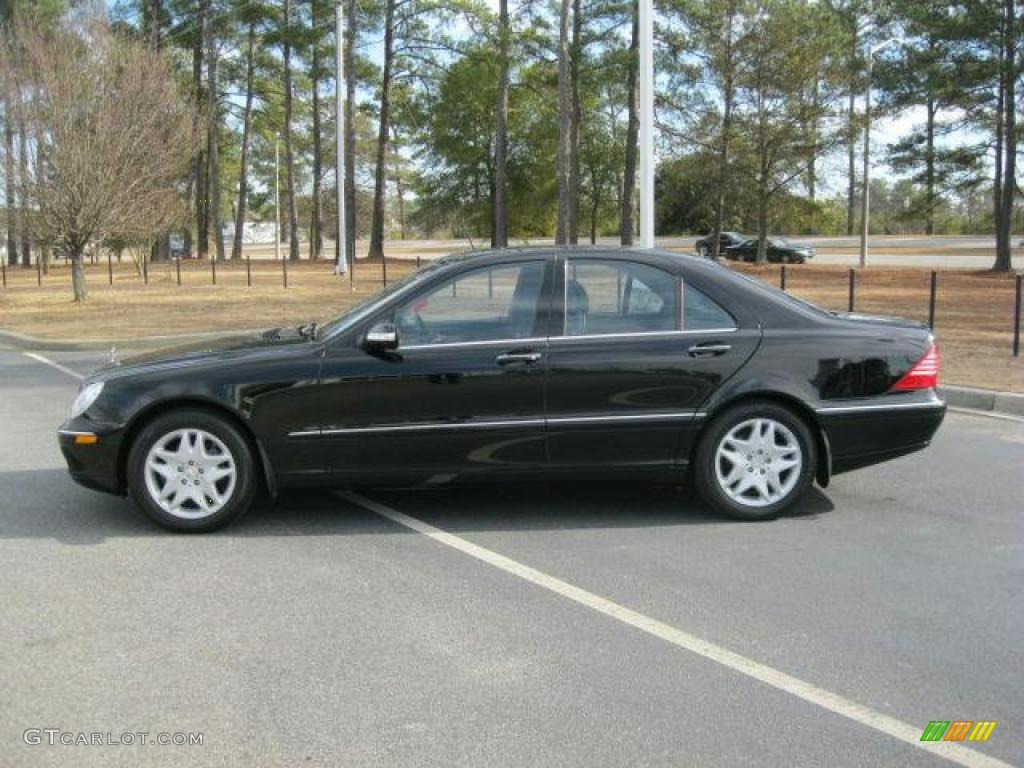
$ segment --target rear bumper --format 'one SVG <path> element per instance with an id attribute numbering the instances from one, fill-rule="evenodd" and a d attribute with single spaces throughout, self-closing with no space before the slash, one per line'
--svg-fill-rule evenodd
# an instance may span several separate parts
<path id="1" fill-rule="evenodd" d="M 924 397 L 909 399 L 899 398 L 900 402 L 886 403 L 884 398 L 859 403 L 850 401 L 832 404 L 817 409 L 818 419 L 828 438 L 832 457 L 832 474 L 838 474 L 885 461 L 920 450 L 928 446 L 943 421 L 947 405 L 932 393 Z"/>
<path id="2" fill-rule="evenodd" d="M 101 432 L 76 423 L 72 420 L 64 424 L 58 431 L 58 442 L 72 478 L 80 484 L 91 489 L 119 495 L 123 494 L 123 486 L 118 469 L 122 435 L 122 431 Z M 82 443 L 80 437 L 94 435 L 97 439 L 92 443 Z"/>

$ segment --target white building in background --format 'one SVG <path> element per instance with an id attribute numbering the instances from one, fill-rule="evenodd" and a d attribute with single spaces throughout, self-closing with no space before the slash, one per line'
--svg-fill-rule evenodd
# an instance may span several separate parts
<path id="1" fill-rule="evenodd" d="M 248 221 L 243 224 L 242 242 L 246 244 L 274 244 L 274 222 Z M 234 222 L 227 222 L 222 225 L 222 230 L 225 240 L 229 241 L 233 240 L 235 228 Z"/>

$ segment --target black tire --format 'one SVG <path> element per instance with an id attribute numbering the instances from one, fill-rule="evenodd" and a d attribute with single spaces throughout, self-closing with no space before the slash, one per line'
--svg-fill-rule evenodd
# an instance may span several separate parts
<path id="1" fill-rule="evenodd" d="M 726 516 L 744 520 L 765 520 L 774 518 L 797 503 L 813 482 L 817 465 L 817 443 L 806 421 L 792 409 L 772 401 L 748 401 L 730 408 L 714 418 L 702 435 L 695 454 L 692 474 L 696 488 L 702 498 L 716 511 Z M 775 502 L 764 506 L 751 506 L 740 502 L 729 496 L 718 480 L 715 461 L 719 444 L 734 427 L 754 418 L 770 419 L 786 427 L 799 444 L 802 464 L 797 471 L 796 480 L 791 489 Z"/>
<path id="2" fill-rule="evenodd" d="M 224 526 L 251 508 L 258 482 L 253 453 L 247 440 L 229 421 L 209 411 L 190 407 L 160 415 L 144 426 L 135 438 L 129 450 L 125 467 L 126 481 L 132 499 L 147 516 L 162 527 L 179 532 L 208 532 Z M 146 462 L 150 451 L 156 443 L 171 433 L 182 429 L 201 430 L 213 436 L 226 447 L 233 462 L 234 482 L 229 494 L 217 510 L 199 517 L 185 517 L 174 514 L 160 505 L 148 489 L 146 477 Z"/>

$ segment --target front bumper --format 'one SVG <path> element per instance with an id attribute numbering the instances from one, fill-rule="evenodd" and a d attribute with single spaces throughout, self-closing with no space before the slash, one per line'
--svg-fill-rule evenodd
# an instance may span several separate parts
<path id="1" fill-rule="evenodd" d="M 82 419 L 71 419 L 58 429 L 58 442 L 72 478 L 80 484 L 91 489 L 119 495 L 124 494 L 124 483 L 119 471 L 121 448 L 123 440 L 123 430 L 101 427 Z"/>

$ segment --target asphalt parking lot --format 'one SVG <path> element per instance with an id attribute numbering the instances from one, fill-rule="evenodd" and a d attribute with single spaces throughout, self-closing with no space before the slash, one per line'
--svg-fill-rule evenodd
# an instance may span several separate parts
<path id="1" fill-rule="evenodd" d="M 82 374 L 103 360 L 97 353 L 45 353 L 66 372 L 14 351 L 0 351 L 0 766 L 48 765 L 389 766 L 753 766 L 999 765 L 1024 763 L 1024 423 L 952 412 L 931 450 L 835 479 L 829 490 L 813 492 L 798 514 L 769 523 L 748 524 L 717 519 L 684 491 L 659 487 L 525 487 L 418 492 L 288 493 L 215 535 L 179 536 L 156 529 L 125 501 L 79 488 L 68 478 L 54 438 Z M 202 745 L 32 745 L 23 736 L 31 728 L 105 734 L 203 733 Z M 985 743 L 933 744 L 916 740 L 932 720 L 995 720 L 999 724 Z"/>

